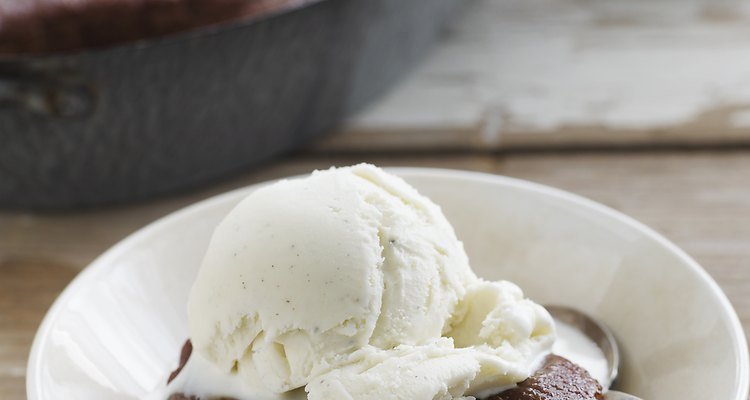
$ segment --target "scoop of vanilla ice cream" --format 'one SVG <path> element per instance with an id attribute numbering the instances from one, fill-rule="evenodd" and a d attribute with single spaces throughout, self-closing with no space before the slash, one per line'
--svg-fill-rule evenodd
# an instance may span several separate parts
<path id="1" fill-rule="evenodd" d="M 522 290 L 513 283 L 506 281 L 491 282 L 479 279 L 469 284 L 456 310 L 447 335 L 453 339 L 456 347 L 472 349 L 482 368 L 472 381 L 468 393 L 486 395 L 497 391 L 498 387 L 511 386 L 532 374 L 545 355 L 550 351 L 555 339 L 555 326 L 549 313 L 541 306 L 524 297 Z"/>
<path id="2" fill-rule="evenodd" d="M 353 355 L 353 362 L 341 368 L 333 370 L 313 379 L 306 387 L 309 400 L 351 399 L 364 400 L 397 400 L 431 399 L 438 400 L 461 399 L 482 367 L 471 350 L 457 351 L 449 338 L 439 338 L 427 344 L 418 346 L 401 345 L 391 350 L 367 348 Z"/>
<path id="3" fill-rule="evenodd" d="M 190 334 L 196 351 L 225 371 L 259 379 L 269 390 L 281 392 L 306 385 L 312 378 L 352 362 L 353 353 L 364 348 L 388 351 L 400 345 L 417 346 L 426 345 L 450 330 L 465 332 L 453 315 L 467 288 L 477 280 L 470 268 L 463 247 L 439 207 L 403 181 L 373 166 L 363 165 L 315 172 L 310 177 L 283 181 L 258 189 L 237 205 L 216 228 L 189 298 L 188 307 Z"/>
<path id="4" fill-rule="evenodd" d="M 445 336 L 426 344 L 415 346 L 399 346 L 391 350 L 365 348 L 353 354 L 347 365 L 316 377 L 305 387 L 310 400 L 340 399 L 361 400 L 426 400 L 461 399 L 468 395 L 486 397 L 513 386 L 529 376 L 541 362 L 553 344 L 555 329 L 549 314 L 540 306 L 523 297 L 522 291 L 515 285 L 506 281 L 492 282 L 476 280 L 468 285 L 466 292 L 455 311 L 451 325 Z"/>

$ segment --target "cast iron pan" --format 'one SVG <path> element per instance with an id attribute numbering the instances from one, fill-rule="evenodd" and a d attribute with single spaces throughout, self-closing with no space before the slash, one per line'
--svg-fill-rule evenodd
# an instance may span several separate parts
<path id="1" fill-rule="evenodd" d="M 382 92 L 424 53 L 459 0 L 260 0 L 267 8 L 247 8 L 232 20 L 206 18 L 204 26 L 176 23 L 161 31 L 149 31 L 159 38 L 138 41 L 125 34 L 90 41 L 85 34 L 56 42 L 48 38 L 65 35 L 45 30 L 40 43 L 15 48 L 0 45 L 0 50 L 16 54 L 0 56 L 0 207 L 55 209 L 105 204 L 140 199 L 189 187 L 244 169 L 300 146 L 328 130 Z"/>

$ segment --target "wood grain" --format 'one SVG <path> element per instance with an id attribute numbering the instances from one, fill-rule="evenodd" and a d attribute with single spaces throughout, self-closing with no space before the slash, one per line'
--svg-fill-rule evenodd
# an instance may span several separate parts
<path id="1" fill-rule="evenodd" d="M 348 156 L 332 157 L 303 155 L 273 164 L 208 188 L 134 205 L 74 213 L 43 215 L 24 213 L 0 213 L 0 399 L 24 399 L 24 383 L 27 354 L 36 327 L 54 298 L 81 268 L 103 251 L 126 235 L 159 217 L 191 203 L 229 189 L 272 178 L 308 172 L 312 169 L 368 161 L 384 166 L 403 165 L 453 168 L 497 173 L 544 183 L 584 195 L 631 215 L 666 235 L 699 261 L 723 288 L 736 308 L 745 329 L 750 329 L 750 161 L 750 152 L 695 152 L 651 153 L 629 152 L 553 154 L 497 155 Z"/>
<path id="2" fill-rule="evenodd" d="M 0 399 L 25 399 L 25 364 L 34 334 L 46 311 L 57 296 L 77 273 L 79 269 L 52 260 L 33 257 L 11 258 L 0 259 Z"/>
<path id="3" fill-rule="evenodd" d="M 322 151 L 370 151 L 380 149 L 468 148 L 477 150 L 549 147 L 664 145 L 750 143 L 750 41 L 750 13 L 744 0 L 693 0 L 659 0 L 589 1 L 575 0 L 470 0 L 428 59 L 388 95 L 359 114 L 335 136 L 316 145 Z"/>

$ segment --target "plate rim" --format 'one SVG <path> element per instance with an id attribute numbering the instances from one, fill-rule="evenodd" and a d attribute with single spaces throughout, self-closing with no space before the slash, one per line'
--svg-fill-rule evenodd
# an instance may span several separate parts
<path id="1" fill-rule="evenodd" d="M 577 194 L 543 184 L 492 173 L 455 169 L 419 167 L 389 167 L 384 169 L 406 179 L 412 177 L 451 178 L 514 187 L 575 204 L 614 219 L 642 233 L 671 252 L 704 281 L 721 306 L 730 324 L 734 342 L 733 347 L 738 355 L 736 370 L 737 376 L 734 400 L 746 400 L 750 391 L 750 358 L 745 333 L 735 309 L 722 289 L 709 273 L 696 261 L 683 250 L 660 233 L 632 217 L 605 205 Z M 193 203 L 169 213 L 149 223 L 128 235 L 106 250 L 81 270 L 57 297 L 47 311 L 35 334 L 27 362 L 26 375 L 26 395 L 29 400 L 40 400 L 39 378 L 41 357 L 46 347 L 51 329 L 63 308 L 77 291 L 98 276 L 110 270 L 114 264 L 108 261 L 130 248 L 130 244 L 167 224 L 203 209 L 209 208 L 277 181 L 307 176 L 309 174 L 300 174 L 259 182 L 224 192 Z"/>

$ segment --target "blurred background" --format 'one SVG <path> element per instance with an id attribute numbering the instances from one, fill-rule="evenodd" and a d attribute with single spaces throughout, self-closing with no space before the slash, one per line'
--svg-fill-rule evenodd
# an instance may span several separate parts
<path id="1" fill-rule="evenodd" d="M 199 200 L 241 186 L 336 165 L 370 162 L 383 166 L 419 166 L 476 170 L 528 179 L 578 193 L 622 211 L 659 230 L 698 260 L 727 292 L 747 330 L 750 325 L 750 87 L 750 1 L 733 0 L 0 0 L 0 399 L 24 398 L 25 363 L 34 332 L 50 304 L 75 274 L 111 245 L 153 220 Z"/>

